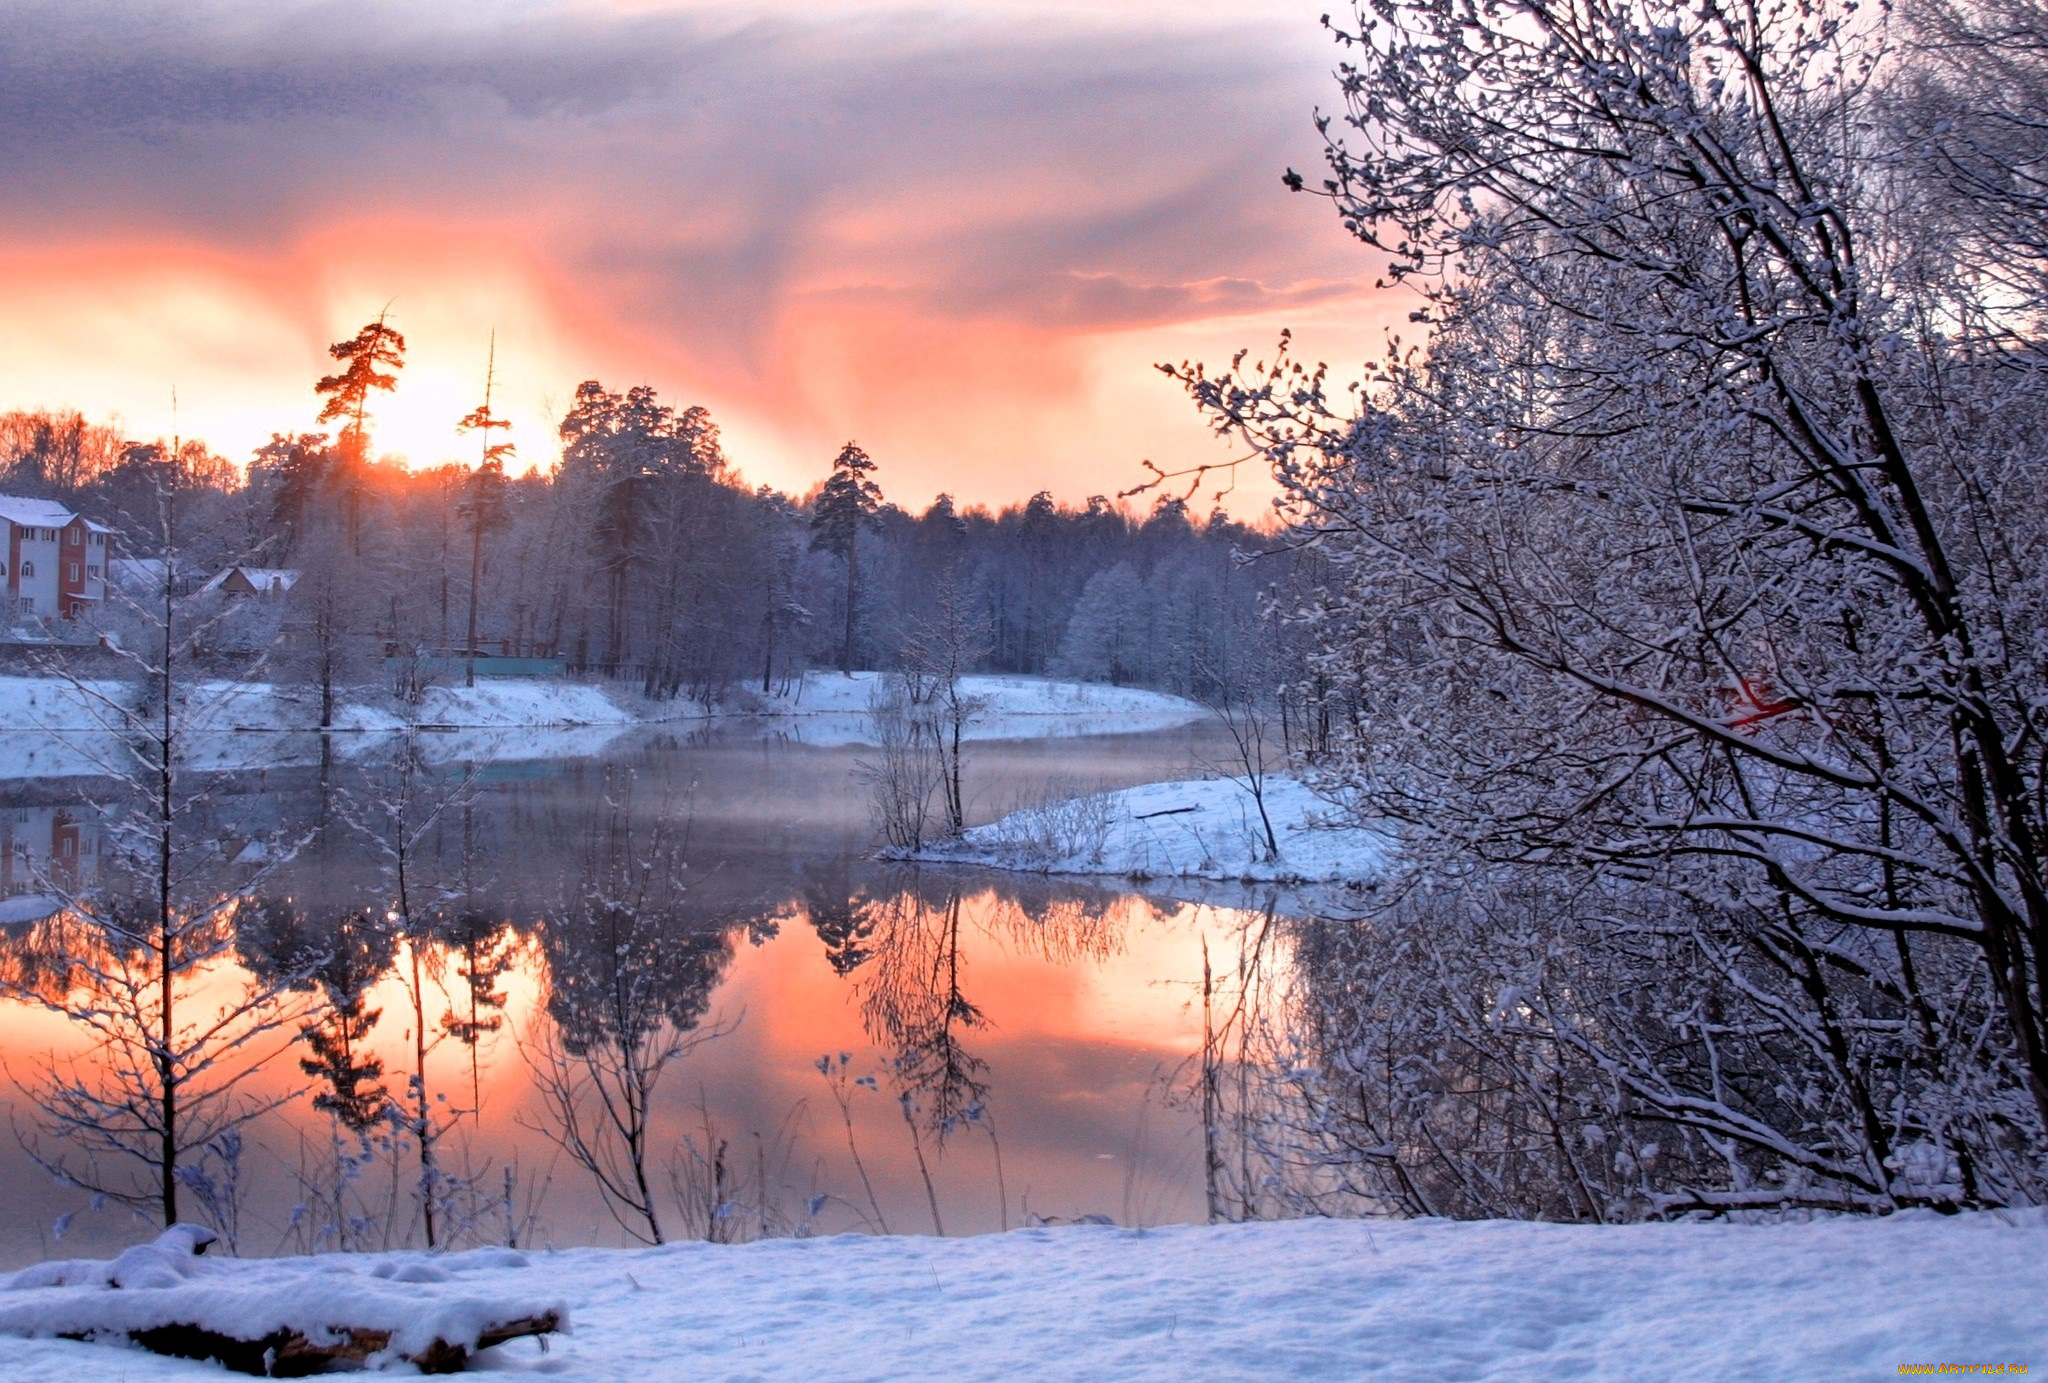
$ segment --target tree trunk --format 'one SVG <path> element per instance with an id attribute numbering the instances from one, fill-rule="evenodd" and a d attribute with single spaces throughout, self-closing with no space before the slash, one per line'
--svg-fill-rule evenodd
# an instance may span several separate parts
<path id="1" fill-rule="evenodd" d="M 173 557 L 167 555 L 164 588 L 164 670 L 159 745 L 157 894 L 160 979 L 159 1049 L 156 1055 L 161 1098 L 161 1140 L 160 1163 L 162 1211 L 166 1228 L 177 1223 L 177 1073 L 173 1047 L 176 1035 L 174 1019 L 175 965 L 172 883 L 175 815 L 173 797 L 174 704 L 176 635 L 172 569 Z M 167 503 L 167 554 L 175 553 L 175 512 Z"/>
<path id="2" fill-rule="evenodd" d="M 465 685 L 472 688 L 475 684 L 475 651 L 477 636 L 478 590 L 480 580 L 482 523 L 478 522 L 473 527 L 473 545 L 465 651 L 466 667 Z"/>
<path id="3" fill-rule="evenodd" d="M 849 676 L 853 670 L 855 624 L 858 589 L 858 530 L 857 525 L 849 538 L 847 559 L 848 567 L 844 637 L 842 657 L 842 672 Z"/>
<path id="4" fill-rule="evenodd" d="M 426 1246 L 430 1250 L 438 1248 L 435 1200 L 438 1179 L 434 1146 L 436 1134 L 427 1086 L 426 1059 L 427 1055 L 426 1020 L 420 959 L 421 940 L 413 929 L 409 909 L 406 916 L 408 931 L 407 943 L 412 980 L 411 993 L 414 1022 L 415 1062 L 414 1101 L 418 1144 L 422 1217 Z"/>

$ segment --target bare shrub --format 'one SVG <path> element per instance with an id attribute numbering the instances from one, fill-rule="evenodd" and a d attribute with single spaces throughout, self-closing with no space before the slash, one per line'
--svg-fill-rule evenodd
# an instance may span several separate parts
<path id="1" fill-rule="evenodd" d="M 997 824 L 993 849 L 1013 863 L 1049 868 L 1063 862 L 1102 863 L 1116 814 L 1114 796 L 1098 788 L 1090 789 L 1072 778 L 1053 781 L 1029 799 L 1023 800 Z"/>
<path id="2" fill-rule="evenodd" d="M 940 817 L 933 804 L 945 781 L 944 755 L 926 717 L 930 707 L 919 700 L 920 679 L 894 675 L 880 684 L 867 715 L 875 751 L 857 763 L 857 775 L 868 790 L 870 811 L 877 829 L 893 849 L 908 852 L 922 850 Z"/>
<path id="3" fill-rule="evenodd" d="M 668 1176 L 681 1218 L 679 1236 L 716 1243 L 741 1243 L 776 1237 L 810 1237 L 815 1217 L 830 1199 L 813 1186 L 799 1191 L 795 1185 L 798 1133 L 806 1108 L 800 1100 L 771 1135 L 756 1130 L 737 1136 L 720 1127 L 701 1094 L 696 1108 L 698 1128 L 685 1133 L 668 1162 Z"/>

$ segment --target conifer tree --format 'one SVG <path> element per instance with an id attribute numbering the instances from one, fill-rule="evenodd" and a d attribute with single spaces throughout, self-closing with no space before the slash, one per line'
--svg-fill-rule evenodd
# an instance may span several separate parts
<path id="1" fill-rule="evenodd" d="M 342 467 L 350 552 L 360 556 L 360 501 L 362 489 L 360 469 L 368 459 L 368 403 L 372 391 L 395 391 L 398 370 L 404 368 L 405 338 L 387 323 L 386 313 L 380 312 L 378 319 L 365 325 L 352 339 L 329 346 L 330 355 L 346 366 L 340 373 L 324 377 L 315 384 L 316 393 L 327 397 L 317 421 L 344 422 L 336 442 Z"/>
<path id="2" fill-rule="evenodd" d="M 488 360 L 483 403 L 458 423 L 458 432 L 481 432 L 481 462 L 465 484 L 459 511 L 471 530 L 472 554 L 465 650 L 465 685 L 474 687 L 478 600 L 481 575 L 483 536 L 486 530 L 503 525 L 505 518 L 503 461 L 516 450 L 510 441 L 492 442 L 493 431 L 509 429 L 511 423 L 493 412 L 491 402 L 494 382 L 495 338 L 493 332 Z"/>
<path id="3" fill-rule="evenodd" d="M 341 373 L 324 377 L 315 385 L 316 393 L 327 397 L 318 419 L 321 423 L 343 421 L 338 441 L 350 459 L 361 460 L 366 455 L 369 398 L 372 391 L 395 391 L 398 370 L 403 369 L 406 346 L 404 336 L 389 325 L 383 312 L 375 321 L 365 325 L 352 339 L 329 346 L 330 356 L 346 365 Z"/>
<path id="4" fill-rule="evenodd" d="M 875 470 L 875 462 L 851 439 L 834 460 L 832 469 L 816 501 L 812 518 L 813 546 L 841 555 L 847 563 L 846 608 L 841 670 L 849 676 L 853 670 L 856 617 L 858 602 L 858 532 L 878 510 L 883 495 L 869 474 Z"/>

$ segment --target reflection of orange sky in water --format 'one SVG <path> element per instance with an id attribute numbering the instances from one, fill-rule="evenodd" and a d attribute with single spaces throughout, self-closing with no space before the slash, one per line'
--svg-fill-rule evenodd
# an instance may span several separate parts
<path id="1" fill-rule="evenodd" d="M 1195 1120 L 1189 1110 L 1165 1105 L 1159 1080 L 1199 1048 L 1201 947 L 1205 935 L 1219 969 L 1233 966 L 1245 914 L 1195 907 L 1164 917 L 1138 897 L 1116 898 L 1099 922 L 1034 922 L 993 892 L 961 900 L 961 992 L 988 1020 L 959 1034 L 967 1052 L 987 1063 L 988 1110 L 1001 1142 L 1010 1224 L 1020 1223 L 1026 1209 L 1055 1218 L 1100 1212 L 1125 1223 L 1198 1218 L 1201 1212 Z M 837 1109 L 814 1063 L 825 1053 L 851 1052 L 853 1074 L 879 1076 L 881 1089 L 852 1092 L 859 1150 L 892 1230 L 930 1232 L 930 1213 L 890 1078 L 889 1057 L 865 1032 L 860 1000 L 878 960 L 838 977 L 807 917 L 797 911 L 758 947 L 737 936 L 733 963 L 713 995 L 706 1025 L 733 1024 L 731 1031 L 672 1065 L 661 1086 L 656 1142 L 665 1152 L 699 1124 L 700 1096 L 723 1135 L 744 1148 L 796 1117 L 789 1179 L 796 1195 L 813 1188 L 864 1206 Z M 527 947 L 503 986 L 508 996 L 506 1029 L 486 1039 L 480 1057 L 484 1116 L 474 1133 L 460 1126 L 443 1147 L 449 1161 L 517 1158 L 529 1177 L 550 1163 L 551 1151 L 529 1126 L 542 1116 L 514 1038 L 539 1032 L 545 991 L 538 947 Z M 1002 1215 L 993 1149 L 981 1125 L 956 1131 L 941 1153 L 921 1130 L 948 1233 L 995 1230 Z M 58 1016 L 10 1005 L 0 1009 L 0 1038 L 18 1076 L 54 1051 L 60 1060 L 87 1051 L 79 1029 Z M 386 1064 L 382 1084 L 402 1098 L 412 1059 L 410 999 L 396 969 L 371 990 L 367 1004 L 383 1013 L 367 1045 Z M 547 1217 L 558 1243 L 617 1240 L 580 1169 L 556 1161 Z M 453 1108 L 469 1102 L 469 1055 L 461 1043 L 443 1038 L 429 1058 L 429 1086 Z M 269 1059 L 247 1084 L 250 1094 L 276 1095 L 305 1086 L 299 1046 L 279 1054 L 272 1042 Z M 320 1142 L 326 1123 L 302 1099 L 254 1136 L 274 1148 L 289 1147 L 297 1128 Z M 453 956 L 432 957 L 447 991 L 430 983 L 426 1011 L 431 1028 L 463 1003 Z M 225 970 L 188 989 L 184 1000 L 195 1015 L 239 993 L 240 973 Z M 836 1204 L 819 1217 L 825 1230 L 859 1227 L 860 1216 Z"/>

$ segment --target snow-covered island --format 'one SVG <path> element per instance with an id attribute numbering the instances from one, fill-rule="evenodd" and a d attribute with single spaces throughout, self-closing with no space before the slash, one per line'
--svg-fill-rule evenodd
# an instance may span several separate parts
<path id="1" fill-rule="evenodd" d="M 5 1342 L 5 1376 L 20 1383 L 120 1377 L 138 1383 L 223 1377 L 219 1365 L 158 1357 L 126 1342 L 127 1323 L 195 1320 L 319 1334 L 339 1312 L 377 1315 L 393 1333 L 392 1354 L 438 1334 L 474 1344 L 493 1318 L 559 1310 L 570 1333 L 485 1347 L 474 1362 L 498 1372 L 642 1383 L 671 1378 L 870 1379 L 1449 1379 L 1756 1380 L 1893 1377 L 1916 1364 L 2038 1365 L 2048 1354 L 2048 1220 L 2037 1210 L 1939 1217 L 1931 1212 L 1773 1224 L 1645 1224 L 1599 1227 L 1499 1221 L 1300 1221 L 1142 1230 L 1075 1225 L 961 1239 L 853 1236 L 619 1251 L 408 1253 L 242 1261 L 201 1259 L 117 1290 L 79 1265 L 42 1265 L 16 1275 L 0 1293 L 0 1332 L 29 1337 Z M 59 1339 L 98 1320 L 108 1333 L 98 1344 Z M 68 1267 L 79 1285 L 49 1286 Z"/>
<path id="2" fill-rule="evenodd" d="M 1228 777 L 1174 781 L 1030 804 L 914 854 L 920 860 L 1059 874 L 1107 876 L 1137 880 L 1178 879 L 1293 885 L 1367 884 L 1384 868 L 1390 844 L 1384 836 L 1351 823 L 1329 802 L 1293 776 L 1268 775 L 1255 795 L 1247 781 Z"/>
<path id="3" fill-rule="evenodd" d="M 1211 713 L 1202 705 L 1179 696 L 1138 688 L 1020 676 L 970 675 L 959 678 L 960 697 L 974 708 L 964 734 L 968 740 L 1031 739 L 1143 733 L 1168 729 L 1208 719 Z M 806 742 L 819 745 L 867 743 L 871 736 L 870 712 L 878 697 L 887 693 L 886 674 L 813 672 L 764 696 L 755 691 L 741 692 L 735 707 Z"/>

